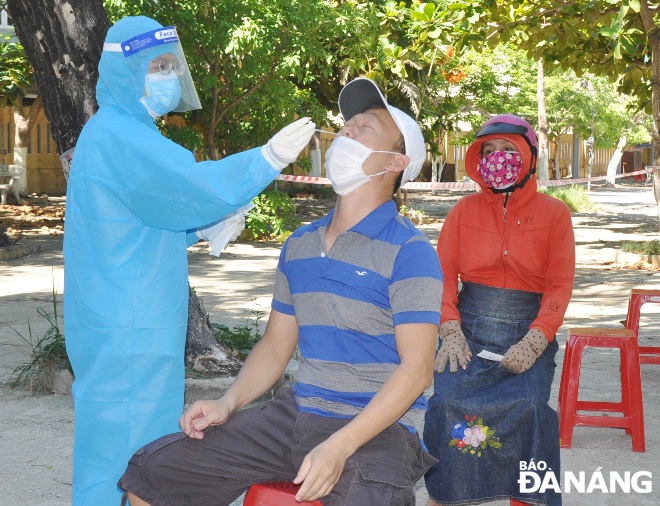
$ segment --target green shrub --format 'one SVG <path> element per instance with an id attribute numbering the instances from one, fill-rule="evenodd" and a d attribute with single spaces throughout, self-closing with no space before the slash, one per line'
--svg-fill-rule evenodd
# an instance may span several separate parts
<path id="1" fill-rule="evenodd" d="M 572 212 L 588 212 L 593 210 L 597 207 L 584 187 L 580 185 L 569 185 L 565 186 L 559 186 L 540 188 L 540 192 L 561 200 L 567 205 Z"/>
<path id="2" fill-rule="evenodd" d="M 622 242 L 621 246 L 621 250 L 624 252 L 636 254 L 647 255 L 660 255 L 660 240 L 652 240 L 650 241 L 626 241 Z"/>
<path id="3" fill-rule="evenodd" d="M 300 221 L 294 216 L 296 212 L 296 207 L 291 198 L 287 194 L 275 190 L 265 191 L 253 200 L 255 206 L 246 217 L 246 229 L 250 231 L 256 239 L 271 239 L 276 238 L 285 232 L 293 230 L 300 225 Z"/>
<path id="4" fill-rule="evenodd" d="M 214 331 L 217 342 L 230 349 L 239 359 L 244 360 L 257 342 L 259 341 L 262 335 L 259 326 L 259 322 L 264 316 L 263 311 L 253 309 L 243 325 L 240 325 L 231 329 L 223 324 L 210 323 Z"/>
<path id="5" fill-rule="evenodd" d="M 53 288 L 53 312 L 49 313 L 41 308 L 37 309 L 38 314 L 46 320 L 50 326 L 43 336 L 35 339 L 28 318 L 28 338 L 12 328 L 31 349 L 31 362 L 14 368 L 10 385 L 14 389 L 25 386 L 30 392 L 42 392 L 47 390 L 51 385 L 52 376 L 54 371 L 65 368 L 74 374 L 65 347 L 65 339 L 59 328 L 59 319 L 57 309 L 57 294 Z"/>

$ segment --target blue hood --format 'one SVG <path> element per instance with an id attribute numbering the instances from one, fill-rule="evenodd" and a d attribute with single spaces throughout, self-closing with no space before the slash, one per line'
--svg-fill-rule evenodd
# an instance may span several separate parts
<path id="1" fill-rule="evenodd" d="M 159 55 L 169 52 L 169 45 L 146 49 L 127 57 L 122 52 L 115 52 L 103 51 L 99 65 L 99 77 L 96 89 L 96 96 L 99 106 L 109 105 L 133 116 L 144 116 L 153 123 L 144 106 L 138 101 L 144 96 L 145 81 L 150 61 Z M 162 28 L 161 24 L 145 16 L 122 18 L 109 29 L 105 39 L 105 43 L 122 43 L 136 36 L 155 29 Z"/>

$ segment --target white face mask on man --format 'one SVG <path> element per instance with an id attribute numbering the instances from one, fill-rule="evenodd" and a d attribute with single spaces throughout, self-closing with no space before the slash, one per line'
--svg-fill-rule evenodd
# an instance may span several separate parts
<path id="1" fill-rule="evenodd" d="M 387 153 L 397 155 L 402 153 L 387 151 L 374 150 L 344 135 L 339 135 L 332 143 L 330 147 L 326 152 L 325 163 L 326 174 L 332 183 L 334 191 L 339 195 L 345 195 L 366 183 L 370 181 L 372 177 L 384 174 L 389 171 L 382 171 L 369 176 L 365 174 L 363 167 L 364 161 L 373 153 Z"/>

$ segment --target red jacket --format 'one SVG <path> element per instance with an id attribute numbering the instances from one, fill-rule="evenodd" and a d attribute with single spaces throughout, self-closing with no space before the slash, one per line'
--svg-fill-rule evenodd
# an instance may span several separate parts
<path id="1" fill-rule="evenodd" d="M 482 184 L 482 191 L 462 198 L 449 213 L 440 232 L 437 248 L 444 276 L 444 287 L 441 322 L 461 319 L 457 309 L 458 295 L 458 279 L 489 286 L 542 293 L 541 309 L 530 327 L 540 329 L 550 341 L 561 325 L 572 293 L 575 270 L 575 245 L 570 210 L 562 201 L 537 192 L 536 178 L 532 177 L 525 186 L 512 192 L 504 209 L 505 194 L 493 194 L 477 173 L 476 166 L 468 173 L 473 180 Z"/>

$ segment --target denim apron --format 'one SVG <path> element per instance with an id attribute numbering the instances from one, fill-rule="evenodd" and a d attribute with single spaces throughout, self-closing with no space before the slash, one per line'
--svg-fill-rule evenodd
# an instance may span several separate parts
<path id="1" fill-rule="evenodd" d="M 471 504 L 490 500 L 512 498 L 532 504 L 561 505 L 561 495 L 550 486 L 534 488 L 531 480 L 522 487 L 518 482 L 522 468 L 538 468 L 539 485 L 543 483 L 546 471 L 551 469 L 559 484 L 560 474 L 560 457 L 557 413 L 548 404 L 555 367 L 555 357 L 558 345 L 555 338 L 531 368 L 523 373 L 514 374 L 499 366 L 499 362 L 479 358 L 476 354 L 485 350 L 502 355 L 525 335 L 538 313 L 542 295 L 538 293 L 490 287 L 472 283 L 464 283 L 459 295 L 458 309 L 461 316 L 462 328 L 473 355 L 466 369 L 453 374 L 447 369 L 441 374 L 434 374 L 434 393 L 430 398 L 425 420 L 424 440 L 431 454 L 439 460 L 425 475 L 426 487 L 431 498 L 440 504 Z"/>

